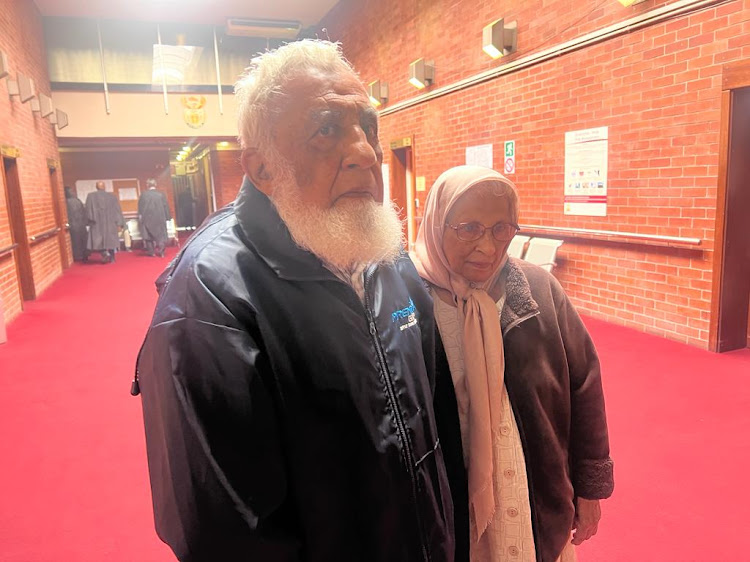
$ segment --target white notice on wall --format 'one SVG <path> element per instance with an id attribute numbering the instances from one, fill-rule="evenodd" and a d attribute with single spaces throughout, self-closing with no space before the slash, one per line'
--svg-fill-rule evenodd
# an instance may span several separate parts
<path id="1" fill-rule="evenodd" d="M 493 168 L 493 144 L 487 144 L 485 145 L 479 145 L 466 148 L 466 165 L 480 166 L 488 168 Z"/>
<path id="2" fill-rule="evenodd" d="M 120 188 L 118 191 L 120 200 L 123 201 L 138 200 L 138 195 L 137 188 Z"/>
<path id="3" fill-rule="evenodd" d="M 565 132 L 565 154 L 564 215 L 607 216 L 607 176 L 608 154 L 608 126 L 590 129 Z"/>

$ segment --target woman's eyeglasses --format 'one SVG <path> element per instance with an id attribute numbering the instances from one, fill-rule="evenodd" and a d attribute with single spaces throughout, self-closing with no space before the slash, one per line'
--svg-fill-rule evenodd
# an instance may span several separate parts
<path id="1" fill-rule="evenodd" d="M 447 224 L 445 225 L 456 231 L 456 234 L 459 240 L 469 242 L 478 240 L 484 236 L 486 230 L 490 229 L 493 237 L 496 241 L 506 241 L 510 240 L 519 232 L 520 228 L 517 224 L 501 222 L 497 223 L 491 227 L 487 227 L 478 222 L 468 222 L 455 225 Z"/>

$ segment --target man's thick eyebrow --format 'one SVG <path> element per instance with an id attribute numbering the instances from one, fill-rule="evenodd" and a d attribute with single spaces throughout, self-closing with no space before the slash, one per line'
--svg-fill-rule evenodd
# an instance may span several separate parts
<path id="1" fill-rule="evenodd" d="M 377 123 L 378 119 L 378 112 L 374 108 L 370 107 L 366 107 L 360 110 L 360 115 L 362 119 L 366 119 L 371 122 Z"/>
<path id="2" fill-rule="evenodd" d="M 328 108 L 323 109 L 312 109 L 308 114 L 308 121 L 315 124 L 319 124 L 332 119 L 338 119 L 341 115 L 341 111 Z"/>

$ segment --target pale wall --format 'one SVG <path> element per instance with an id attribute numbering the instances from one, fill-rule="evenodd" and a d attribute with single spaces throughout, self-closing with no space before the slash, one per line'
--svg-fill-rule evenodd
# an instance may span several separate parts
<path id="1" fill-rule="evenodd" d="M 237 137 L 236 112 L 236 103 L 233 95 L 223 95 L 223 115 L 219 113 L 218 94 L 206 95 L 207 102 L 205 106 L 206 116 L 205 124 L 197 129 L 190 128 L 183 119 L 182 94 L 168 95 L 168 103 L 169 113 L 165 115 L 163 95 L 154 93 L 110 93 L 110 114 L 106 114 L 104 94 L 100 92 L 85 92 L 57 91 L 52 93 L 54 107 L 68 113 L 69 125 L 58 132 L 58 138 L 135 137 Z"/>

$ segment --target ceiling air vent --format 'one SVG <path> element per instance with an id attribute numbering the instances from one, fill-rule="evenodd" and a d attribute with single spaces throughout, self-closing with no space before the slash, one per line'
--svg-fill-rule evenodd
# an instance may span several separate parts
<path id="1" fill-rule="evenodd" d="M 295 39 L 298 35 L 301 29 L 301 24 L 299 21 L 283 20 L 248 19 L 247 18 L 231 18 L 227 20 L 227 35 L 270 38 L 285 39 Z"/>

